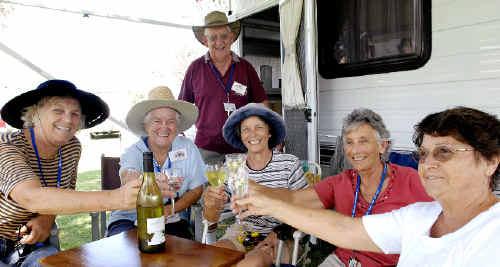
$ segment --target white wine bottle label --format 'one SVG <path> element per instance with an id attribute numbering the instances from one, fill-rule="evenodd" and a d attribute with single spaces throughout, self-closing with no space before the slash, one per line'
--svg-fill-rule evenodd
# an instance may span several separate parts
<path id="1" fill-rule="evenodd" d="M 153 234 L 150 241 L 148 241 L 148 245 L 157 245 L 162 243 L 165 242 L 165 221 L 164 216 L 160 216 L 162 217 L 152 218 L 148 218 L 147 221 L 147 225 L 146 229 L 148 234 Z"/>

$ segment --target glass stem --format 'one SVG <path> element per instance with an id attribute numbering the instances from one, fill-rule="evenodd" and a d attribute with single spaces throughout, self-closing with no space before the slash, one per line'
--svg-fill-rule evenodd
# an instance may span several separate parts
<path id="1" fill-rule="evenodd" d="M 175 198 L 171 198 L 172 207 L 171 205 L 172 209 L 170 210 L 172 211 L 172 215 L 176 214 L 175 213 Z"/>

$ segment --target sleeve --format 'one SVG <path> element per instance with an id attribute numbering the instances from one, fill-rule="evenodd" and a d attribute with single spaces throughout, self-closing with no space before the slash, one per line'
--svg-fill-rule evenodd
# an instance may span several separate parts
<path id="1" fill-rule="evenodd" d="M 400 254 L 402 245 L 402 232 L 404 228 L 403 214 L 407 208 L 404 208 L 381 214 L 375 214 L 363 216 L 362 221 L 363 225 L 369 236 L 376 245 L 386 254 Z"/>
<path id="2" fill-rule="evenodd" d="M 33 179 L 39 180 L 29 165 L 21 150 L 13 145 L 2 144 L 4 145 L 0 145 L 0 190 L 5 196 L 9 196 L 10 193 L 16 185 L 23 181 Z"/>
<path id="3" fill-rule="evenodd" d="M 187 170 L 190 176 L 190 182 L 188 186 L 189 190 L 196 188 L 206 183 L 207 179 L 205 176 L 205 165 L 200 153 L 197 147 L 189 140 L 188 146 L 189 154 L 192 158 L 190 162 L 190 166 L 188 166 L 189 169 Z"/>
<path id="4" fill-rule="evenodd" d="M 249 102 L 261 103 L 262 102 L 268 99 L 267 95 L 265 91 L 255 70 L 251 64 L 247 62 L 248 66 L 247 67 L 247 72 L 250 84 L 249 85 L 249 89 L 250 95 Z"/>
<path id="5" fill-rule="evenodd" d="M 334 176 L 327 177 L 315 185 L 314 184 L 314 188 L 325 209 L 331 209 L 335 207 L 335 200 L 334 183 L 334 179 L 338 177 L 338 175 Z"/>
<path id="6" fill-rule="evenodd" d="M 127 169 L 134 169 L 140 172 L 143 172 L 142 167 L 142 152 L 136 147 L 136 143 L 130 147 L 126 149 L 124 153 L 120 156 L 120 168 L 119 173 Z"/>
<path id="7" fill-rule="evenodd" d="M 182 83 L 180 92 L 178 98 L 179 100 L 183 100 L 192 103 L 194 103 L 194 95 L 192 85 L 193 65 L 194 64 L 191 64 L 186 72 L 185 76 Z"/>
<path id="8" fill-rule="evenodd" d="M 292 166 L 291 170 L 291 174 L 289 178 L 288 185 L 289 189 L 294 190 L 302 189 L 306 187 L 308 185 L 305 179 L 303 170 L 301 166 L 300 161 L 298 158 L 294 157 L 295 160 Z"/>

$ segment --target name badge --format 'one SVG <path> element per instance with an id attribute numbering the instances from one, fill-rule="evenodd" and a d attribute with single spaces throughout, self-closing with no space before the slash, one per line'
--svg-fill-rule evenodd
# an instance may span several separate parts
<path id="1" fill-rule="evenodd" d="M 228 114 L 236 110 L 236 105 L 233 103 L 223 103 L 224 107 L 224 109 L 227 113 L 228 111 Z"/>
<path id="2" fill-rule="evenodd" d="M 185 148 L 181 149 L 180 149 L 172 151 L 169 152 L 169 157 L 172 162 L 183 160 L 187 159 L 187 152 Z"/>
<path id="3" fill-rule="evenodd" d="M 246 86 L 235 81 L 234 82 L 231 89 L 235 94 L 242 96 L 246 95 L 247 90 L 247 86 Z"/>

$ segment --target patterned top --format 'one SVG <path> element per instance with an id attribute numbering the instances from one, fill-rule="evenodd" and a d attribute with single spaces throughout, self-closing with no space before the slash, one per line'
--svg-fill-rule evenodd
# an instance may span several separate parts
<path id="1" fill-rule="evenodd" d="M 411 168 L 389 163 L 388 177 L 390 177 L 387 187 L 379 195 L 373 207 L 372 214 L 379 214 L 395 210 L 415 202 L 425 202 L 432 201 L 432 198 L 428 196 L 420 181 L 417 171 Z M 354 198 L 356 189 L 357 173 L 354 169 L 349 169 L 337 175 L 328 177 L 315 185 L 315 190 L 325 209 L 334 209 L 338 212 L 345 215 L 350 216 L 354 202 Z M 354 252 L 351 250 L 338 247 L 334 252 L 347 267 L 349 258 L 353 256 L 360 262 L 363 267 L 388 266 L 395 266 L 398 262 L 398 255 L 369 252 Z M 356 217 L 362 217 L 366 212 L 370 204 L 359 194 L 356 209 Z"/>
<path id="2" fill-rule="evenodd" d="M 38 215 L 25 209 L 11 199 L 9 195 L 16 185 L 24 181 L 32 179 L 39 179 L 40 175 L 36 156 L 30 143 L 25 137 L 23 131 L 17 131 L 13 132 L 0 134 L 0 238 L 16 240 L 16 229 Z M 74 189 L 76 184 L 77 168 L 81 153 L 81 145 L 77 138 L 73 137 L 67 144 L 63 145 L 61 149 L 62 163 L 62 171 L 60 187 L 66 189 Z M 49 187 L 57 187 L 57 177 L 59 156 L 57 154 L 54 158 L 50 159 L 41 158 L 43 175 Z M 39 181 L 42 187 L 43 182 Z"/>
<path id="3" fill-rule="evenodd" d="M 297 190 L 307 187 L 307 183 L 304 177 L 304 173 L 301 167 L 300 161 L 296 156 L 289 154 L 282 154 L 273 152 L 272 159 L 263 170 L 253 170 L 249 168 L 249 178 L 261 185 L 273 188 L 286 188 L 292 190 Z M 250 216 L 244 219 L 244 222 L 250 225 L 252 230 L 260 233 L 267 234 L 271 232 L 274 227 L 275 227 L 282 223 L 273 217 L 265 216 Z M 230 190 L 227 194 L 231 195 Z"/>

